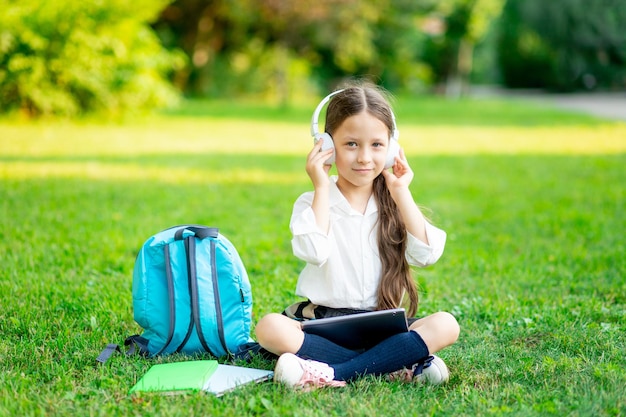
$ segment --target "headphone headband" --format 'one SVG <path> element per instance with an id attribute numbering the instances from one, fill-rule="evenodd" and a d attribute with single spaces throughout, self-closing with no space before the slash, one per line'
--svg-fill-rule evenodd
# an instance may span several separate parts
<path id="1" fill-rule="evenodd" d="M 333 96 L 346 90 L 344 89 L 340 89 L 329 94 L 324 98 L 321 101 L 316 108 L 313 114 L 311 124 L 311 136 L 316 137 L 322 132 L 319 132 L 319 116 L 325 104 L 328 103 Z M 399 132 L 397 128 L 396 123 L 394 112 L 390 109 L 392 119 L 393 129 L 392 134 L 390 138 L 397 141 L 399 136 Z"/>
<path id="2" fill-rule="evenodd" d="M 318 124 L 319 115 L 325 104 L 335 95 L 345 90 L 346 89 L 340 89 L 329 94 L 323 99 L 321 101 L 316 108 L 314 112 L 312 117 L 311 130 L 311 134 L 314 138 L 319 132 L 319 126 L 318 128 L 319 122 Z"/>

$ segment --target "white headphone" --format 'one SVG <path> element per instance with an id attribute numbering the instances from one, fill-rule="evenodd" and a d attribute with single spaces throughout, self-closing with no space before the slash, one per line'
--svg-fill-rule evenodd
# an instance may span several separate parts
<path id="1" fill-rule="evenodd" d="M 332 138 L 328 132 L 319 132 L 319 125 L 318 121 L 320 113 L 326 103 L 335 95 L 345 90 L 344 89 L 340 89 L 329 94 L 319 103 L 312 116 L 311 133 L 316 144 L 320 139 L 324 139 L 321 151 L 332 149 L 334 150 L 334 143 Z M 390 109 L 393 123 L 393 129 L 390 140 L 387 154 L 387 158 L 385 168 L 389 168 L 393 166 L 395 162 L 395 158 L 399 153 L 400 148 L 398 140 L 399 132 L 396 125 L 395 116 Z M 334 163 L 335 159 L 334 151 L 333 153 L 325 163 L 330 164 Z"/>

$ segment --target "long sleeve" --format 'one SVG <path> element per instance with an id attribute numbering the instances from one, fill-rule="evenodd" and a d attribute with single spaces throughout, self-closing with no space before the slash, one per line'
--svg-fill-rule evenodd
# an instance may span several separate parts
<path id="1" fill-rule="evenodd" d="M 409 264 L 416 266 L 423 267 L 434 264 L 442 256 L 446 241 L 446 232 L 427 222 L 425 224 L 429 244 L 426 244 L 409 233 L 406 254 L 406 258 Z"/>
<path id="2" fill-rule="evenodd" d="M 296 201 L 290 224 L 290 228 L 293 236 L 292 241 L 292 247 L 294 255 L 300 259 L 310 264 L 317 266 L 321 266 L 328 260 L 329 254 L 329 237 L 317 226 L 314 213 L 310 205 L 311 195 L 305 194 Z"/>

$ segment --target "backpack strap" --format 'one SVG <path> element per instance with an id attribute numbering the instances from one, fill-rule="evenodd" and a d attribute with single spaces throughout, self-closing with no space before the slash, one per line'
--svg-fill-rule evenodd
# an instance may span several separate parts
<path id="1" fill-rule="evenodd" d="M 124 342 L 124 346 L 130 346 L 126 353 L 127 356 L 130 356 L 134 354 L 138 354 L 145 357 L 149 356 L 150 354 L 148 347 L 149 340 L 139 335 L 133 335 L 126 338 Z"/>
<path id="2" fill-rule="evenodd" d="M 194 236 L 189 236 L 185 238 L 185 246 L 187 253 L 187 266 L 189 283 L 189 287 L 191 306 L 192 321 L 195 325 L 199 340 L 203 348 L 214 356 L 207 343 L 201 330 L 200 322 L 199 301 L 196 265 L 196 244 Z"/>
<path id="3" fill-rule="evenodd" d="M 169 313 L 169 326 L 168 337 L 162 348 L 156 353 L 156 356 L 160 354 L 168 347 L 172 340 L 174 334 L 176 321 L 175 302 L 175 293 L 171 263 L 169 245 L 164 245 L 164 259 L 166 276 L 168 293 Z"/>
<path id="4" fill-rule="evenodd" d="M 125 339 L 124 346 L 130 346 L 124 353 L 118 344 L 108 344 L 96 359 L 98 363 L 102 364 L 106 363 L 111 356 L 117 352 L 126 356 L 131 356 L 135 354 L 139 354 L 142 356 L 149 356 L 148 346 L 148 340 L 138 335 L 133 335 Z"/>
<path id="5" fill-rule="evenodd" d="M 116 352 L 120 352 L 121 354 L 121 350 L 118 344 L 107 344 L 107 345 L 104 349 L 96 359 L 97 362 L 103 364 Z"/>
<path id="6" fill-rule="evenodd" d="M 199 298 L 197 283 L 196 262 L 196 244 L 194 235 L 185 237 L 185 246 L 187 253 L 187 263 L 189 279 L 189 287 L 192 312 L 192 320 L 195 325 L 197 334 L 202 347 L 213 356 L 218 357 L 210 349 L 203 334 L 200 317 Z M 211 271 L 214 294 L 217 325 L 220 341 L 225 352 L 230 353 L 226 345 L 223 326 L 223 320 L 219 294 L 217 271 L 215 256 L 216 256 L 215 240 L 210 240 L 211 266 Z"/>
<path id="7" fill-rule="evenodd" d="M 204 239 L 209 237 L 213 238 L 217 238 L 219 234 L 219 229 L 214 227 L 198 226 L 194 226 L 190 225 L 190 226 L 183 227 L 176 231 L 174 238 L 176 240 L 184 240 L 184 231 L 188 231 L 192 232 L 194 237 L 195 236 L 200 239 Z"/>
<path id="8" fill-rule="evenodd" d="M 266 360 L 274 360 L 278 359 L 278 356 L 272 353 L 261 347 L 261 345 L 257 342 L 249 342 L 238 346 L 237 350 L 233 353 L 231 358 L 235 361 L 241 360 L 250 363 L 256 356 L 260 356 L 262 358 Z"/>
<path id="9" fill-rule="evenodd" d="M 195 315 L 196 317 L 195 311 L 198 297 L 197 294 L 197 280 L 195 250 L 195 239 L 194 235 L 190 235 L 184 238 L 184 243 L 187 265 L 187 273 L 188 291 L 191 305 L 190 312 L 189 325 L 185 336 L 180 344 L 175 351 L 176 353 L 180 353 L 190 338 L 196 322 Z M 201 341 L 202 347 L 207 351 L 212 354 L 207 345 Z M 181 231 L 180 236 L 183 236 Z M 179 235 L 178 232 L 175 234 Z"/>
<path id="10" fill-rule="evenodd" d="M 213 280 L 212 280 L 215 303 L 217 326 L 219 338 L 224 350 L 229 356 L 232 355 L 228 348 L 225 338 L 221 303 L 218 283 L 219 279 L 217 271 L 216 260 L 216 245 L 215 240 L 211 240 L 210 244 L 211 258 L 211 269 Z M 203 340 L 202 332 L 199 326 L 200 323 L 198 318 L 198 331 L 199 335 Z"/>
<path id="11" fill-rule="evenodd" d="M 218 357 L 210 349 L 202 331 L 200 317 L 196 267 L 196 243 L 195 238 L 201 239 L 212 238 L 210 243 L 211 253 L 211 267 L 212 279 L 215 301 L 216 316 L 219 338 L 225 352 L 231 355 L 227 347 L 224 334 L 222 313 L 219 294 L 217 271 L 215 256 L 215 240 L 219 235 L 219 229 L 214 227 L 210 227 L 195 225 L 189 225 L 176 231 L 174 238 L 176 240 L 184 240 L 187 258 L 188 280 L 192 314 L 190 326 L 188 333 L 183 342 L 179 347 L 177 351 L 181 350 L 189 338 L 193 325 L 195 325 L 197 334 L 200 342 L 203 348 L 212 355 Z M 184 236 L 184 230 L 191 231 L 193 235 Z"/>

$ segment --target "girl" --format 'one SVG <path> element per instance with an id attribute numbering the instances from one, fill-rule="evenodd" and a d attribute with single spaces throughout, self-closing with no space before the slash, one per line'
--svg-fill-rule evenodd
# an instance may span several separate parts
<path id="1" fill-rule="evenodd" d="M 437 261 L 443 252 L 446 234 L 426 220 L 413 199 L 409 186 L 413 178 L 413 173 L 402 150 L 398 148 L 391 171 L 385 169 L 389 149 L 397 135 L 393 113 L 382 92 L 372 84 L 353 84 L 333 94 L 327 107 L 325 129 L 329 136 L 317 141 L 307 158 L 306 171 L 312 181 L 314 191 L 302 194 L 295 203 L 290 224 L 294 254 L 307 263 L 299 277 L 295 293 L 309 300 L 289 307 L 281 314 L 270 314 L 262 318 L 256 326 L 256 336 L 262 347 L 279 356 L 275 369 L 274 379 L 291 387 L 306 389 L 327 386 L 342 386 L 359 376 L 388 374 L 395 379 L 428 381 L 439 384 L 447 379 L 448 371 L 442 360 L 432 354 L 454 343 L 459 336 L 459 325 L 450 313 L 439 312 L 420 319 L 410 319 L 410 331 L 393 336 L 364 352 L 347 349 L 319 336 L 303 333 L 300 321 L 310 319 L 375 310 L 395 308 L 408 302 L 408 313 L 411 318 L 417 312 L 418 300 L 416 285 L 411 275 L 410 265 L 424 267 Z M 338 176 L 329 177 L 329 158 L 334 157 Z M 325 140 L 332 140 L 334 147 L 323 146 Z"/>

